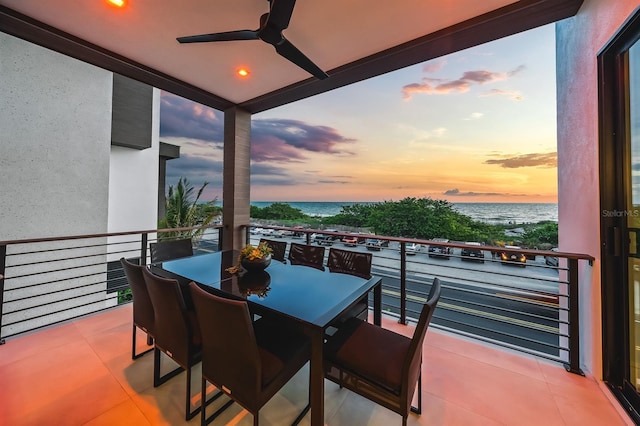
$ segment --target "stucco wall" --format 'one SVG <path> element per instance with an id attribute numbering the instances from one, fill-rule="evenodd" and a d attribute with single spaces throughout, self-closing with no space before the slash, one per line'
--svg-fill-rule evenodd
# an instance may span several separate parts
<path id="1" fill-rule="evenodd" d="M 599 231 L 600 223 L 598 143 L 598 90 L 597 55 L 600 50 L 638 5 L 637 0 L 586 0 L 577 16 L 558 23 L 556 27 L 557 41 L 558 139 L 559 245 L 560 251 L 586 253 L 596 257 L 595 265 L 589 266 L 585 261 L 580 264 L 580 303 L 582 366 L 596 377 L 602 378 L 600 246 Z"/>
<path id="2" fill-rule="evenodd" d="M 107 232 L 111 111 L 112 73 L 4 34 L 0 32 L 0 240 L 8 240 L 101 233 Z M 100 309 L 105 307 L 106 276 L 104 246 L 105 239 L 93 239 L 91 247 L 64 249 L 86 244 L 76 241 L 17 245 L 9 245 L 7 251 L 1 336 L 7 336 Z"/>
<path id="3" fill-rule="evenodd" d="M 107 232 L 107 225 L 112 73 L 37 46 L 0 32 L 0 240 Z"/>

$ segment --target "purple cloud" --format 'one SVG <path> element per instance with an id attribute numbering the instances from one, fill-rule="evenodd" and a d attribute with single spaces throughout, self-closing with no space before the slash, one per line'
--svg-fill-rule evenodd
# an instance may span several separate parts
<path id="1" fill-rule="evenodd" d="M 526 68 L 522 65 L 511 71 L 504 73 L 481 70 L 467 71 L 463 73 L 462 77 L 453 80 L 449 80 L 433 78 L 423 78 L 421 83 L 413 83 L 405 85 L 402 90 L 404 100 L 410 100 L 414 94 L 422 93 L 427 94 L 446 94 L 454 92 L 463 93 L 469 91 L 472 85 L 477 84 L 479 85 L 507 79 L 518 74 Z"/>
<path id="2" fill-rule="evenodd" d="M 344 149 L 344 146 L 353 143 L 355 139 L 347 138 L 341 135 L 336 129 L 326 126 L 314 126 L 299 120 L 283 119 L 267 119 L 263 120 L 253 120 L 252 125 L 252 161 L 298 162 L 305 159 L 305 152 L 312 152 L 332 154 L 354 155 L 349 151 Z"/>
<path id="3" fill-rule="evenodd" d="M 160 137 L 181 137 L 201 140 L 218 143 L 222 142 L 223 138 L 223 116 L 221 112 L 175 95 L 168 92 L 163 91 L 161 95 L 160 116 Z"/>

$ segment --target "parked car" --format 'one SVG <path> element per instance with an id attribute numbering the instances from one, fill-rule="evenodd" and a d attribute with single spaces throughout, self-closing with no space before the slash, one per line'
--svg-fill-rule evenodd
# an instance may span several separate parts
<path id="1" fill-rule="evenodd" d="M 484 252 L 479 248 L 475 248 L 476 246 L 480 248 L 481 244 L 477 242 L 466 242 L 465 244 L 472 247 L 466 247 L 461 249 L 461 259 L 469 261 L 478 261 L 484 264 Z"/>
<path id="2" fill-rule="evenodd" d="M 405 248 L 407 256 L 408 255 L 414 255 L 421 250 L 421 245 L 416 243 L 406 243 Z"/>
<path id="3" fill-rule="evenodd" d="M 510 250 L 518 250 L 522 247 L 516 246 L 506 245 L 504 248 L 510 251 L 503 251 L 498 254 L 500 258 L 502 263 L 516 265 L 525 267 L 527 258 L 524 253 L 519 252 Z"/>
<path id="4" fill-rule="evenodd" d="M 358 242 L 358 237 L 355 235 L 348 235 L 342 238 L 343 245 L 353 247 L 357 246 Z"/>
<path id="5" fill-rule="evenodd" d="M 333 244 L 335 240 L 339 239 L 339 237 L 334 235 L 319 233 L 315 235 L 314 242 L 318 244 L 319 245 L 325 245 L 329 246 Z M 331 229 L 326 229 L 326 231 L 333 232 L 337 232 L 337 230 Z"/>
<path id="6" fill-rule="evenodd" d="M 382 247 L 388 247 L 389 245 L 389 241 L 387 240 L 373 239 L 368 239 L 366 242 L 366 246 L 368 250 L 376 251 L 380 251 Z"/>
<path id="7" fill-rule="evenodd" d="M 429 257 L 433 257 L 449 259 L 451 252 L 451 248 L 446 246 L 436 245 L 428 245 L 428 253 Z M 440 238 L 436 238 L 431 241 L 442 243 L 447 243 L 450 241 L 447 239 Z"/>
<path id="8" fill-rule="evenodd" d="M 546 265 L 557 267 L 559 266 L 559 261 L 558 257 L 548 256 L 544 256 Z M 558 248 L 552 248 L 551 251 L 553 251 L 557 252 L 558 250 Z"/>
<path id="9" fill-rule="evenodd" d="M 300 238 L 305 237 L 306 234 L 303 232 L 302 231 L 307 228 L 302 227 L 302 226 L 299 225 L 294 227 L 295 231 L 293 233 L 293 238 Z"/>

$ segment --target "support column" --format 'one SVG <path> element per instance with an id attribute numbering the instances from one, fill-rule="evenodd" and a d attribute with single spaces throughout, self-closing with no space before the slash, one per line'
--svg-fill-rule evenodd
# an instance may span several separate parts
<path id="1" fill-rule="evenodd" d="M 233 107 L 224 111 L 224 153 L 223 176 L 223 223 L 224 229 L 222 245 L 222 250 L 239 249 L 244 246 L 244 231 L 242 227 L 249 224 L 250 212 L 250 157 L 251 117 L 250 113 L 237 107 Z"/>

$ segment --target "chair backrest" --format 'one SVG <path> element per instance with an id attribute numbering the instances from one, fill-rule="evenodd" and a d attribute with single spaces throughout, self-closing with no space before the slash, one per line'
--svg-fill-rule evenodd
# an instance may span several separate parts
<path id="1" fill-rule="evenodd" d="M 155 243 L 150 243 L 150 249 L 151 261 L 152 263 L 161 262 L 178 258 L 192 256 L 193 254 L 193 245 L 191 237 L 184 239 L 159 241 Z"/>
<path id="2" fill-rule="evenodd" d="M 324 259 L 325 247 L 319 246 L 315 246 L 291 242 L 288 259 L 292 265 L 301 265 L 313 267 L 317 269 L 324 270 L 324 265 L 323 267 Z"/>
<path id="3" fill-rule="evenodd" d="M 413 335 L 403 367 L 403 379 L 404 391 L 413 392 L 420 373 L 422 357 L 422 349 L 427 329 L 441 294 L 441 285 L 438 278 L 434 278 L 433 282 L 425 303 L 422 308 L 420 316 Z M 409 396 L 408 405 L 412 402 Z"/>
<path id="4" fill-rule="evenodd" d="M 372 253 L 360 252 L 335 248 L 330 248 L 328 256 L 327 265 L 331 272 L 345 273 L 361 277 L 367 279 L 371 278 Z"/>
<path id="5" fill-rule="evenodd" d="M 277 241 L 261 238 L 259 244 L 266 243 L 272 250 L 272 259 L 274 259 L 283 262 L 285 261 L 285 254 L 287 245 L 287 241 Z"/>
<path id="6" fill-rule="evenodd" d="M 133 319 L 135 324 L 153 336 L 154 325 L 155 319 L 153 306 L 148 292 L 146 283 L 144 279 L 143 271 L 146 267 L 132 263 L 124 258 L 120 259 L 122 266 L 133 296 Z"/>
<path id="7" fill-rule="evenodd" d="M 186 307 L 178 281 L 157 276 L 145 268 L 143 274 L 154 309 L 155 344 L 165 351 L 171 352 L 171 357 L 179 363 L 185 365 L 189 364 L 192 349 L 200 342 L 200 333 L 196 326 L 195 317 L 191 317 Z"/>
<path id="8" fill-rule="evenodd" d="M 192 282 L 190 287 L 197 317 L 200 324 L 202 336 L 202 374 L 213 384 L 231 394 L 240 401 L 255 401 L 260 392 L 262 371 L 261 361 L 258 347 L 247 302 L 228 299 L 214 295 L 202 289 L 196 284 Z"/>

